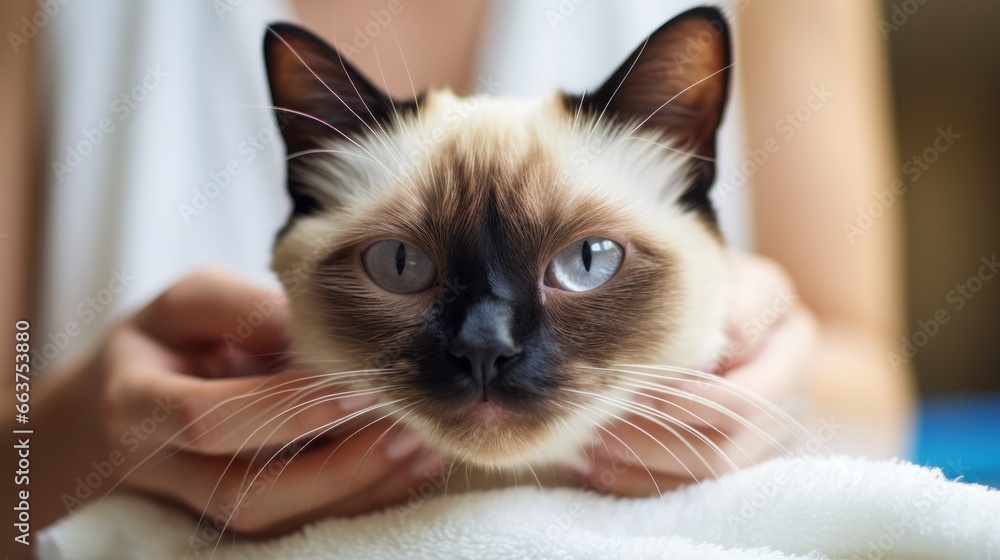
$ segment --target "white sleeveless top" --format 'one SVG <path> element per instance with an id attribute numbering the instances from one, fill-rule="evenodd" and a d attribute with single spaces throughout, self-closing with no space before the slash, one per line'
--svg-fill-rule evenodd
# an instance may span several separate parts
<path id="1" fill-rule="evenodd" d="M 265 23 L 294 18 L 281 0 L 245 2 L 146 2 L 68 3 L 43 35 L 41 102 L 49 118 L 44 235 L 39 321 L 34 325 L 43 361 L 58 362 L 96 341 L 111 321 L 146 302 L 183 275 L 206 265 L 222 265 L 259 282 L 279 286 L 268 267 L 271 243 L 291 208 L 284 190 L 284 152 L 272 117 L 261 51 Z M 656 26 L 700 2 L 684 0 L 637 0 L 610 2 L 575 0 L 499 0 L 492 3 L 477 74 L 500 83 L 498 94 L 533 95 L 557 88 L 580 92 L 601 82 Z M 725 234 L 738 245 L 747 245 L 749 237 L 744 189 L 738 189 L 719 208 Z M 720 138 L 720 173 L 741 152 L 735 95 Z"/>

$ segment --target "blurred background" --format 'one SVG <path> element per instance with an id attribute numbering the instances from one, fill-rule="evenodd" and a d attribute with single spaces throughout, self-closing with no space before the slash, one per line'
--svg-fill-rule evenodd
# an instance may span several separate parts
<path id="1" fill-rule="evenodd" d="M 898 149 L 901 163 L 920 155 L 931 144 L 942 126 L 961 136 L 945 154 L 927 166 L 901 199 L 904 210 L 908 325 L 913 334 L 942 307 L 952 318 L 914 358 L 919 389 L 925 397 L 919 419 L 918 459 L 948 468 L 948 462 L 962 456 L 973 474 L 966 476 L 1000 487 L 1000 341 L 1000 287 L 987 280 L 977 292 L 978 284 L 974 279 L 966 289 L 973 299 L 961 294 L 957 286 L 977 274 L 981 258 L 990 259 L 1000 251 L 1000 136 L 1000 37 L 995 26 L 1000 19 L 1000 3 L 974 0 L 884 1 L 884 15 L 889 43 Z M 962 300 L 969 303 L 956 310 Z"/>
<path id="2" fill-rule="evenodd" d="M 975 0 L 882 0 L 882 19 L 870 22 L 887 42 L 896 146 L 895 171 L 907 190 L 893 200 L 903 212 L 907 342 L 919 347 L 912 360 L 921 397 L 915 429 L 915 461 L 942 467 L 947 474 L 1000 487 L 1000 280 L 985 280 L 977 275 L 1000 251 L 1000 156 L 1000 37 L 995 28 L 1000 19 L 1000 3 Z M 38 187 L 51 162 L 42 158 L 48 121 L 62 116 L 25 110 L 52 92 L 31 90 L 42 55 L 39 40 L 22 32 L 23 20 L 57 0 L 39 2 L 17 0 L 0 3 L 0 29 L 6 36 L 0 51 L 3 85 L 0 89 L 0 122 L 9 130 L 23 130 L 21 135 L 0 134 L 0 154 L 6 154 L 0 169 L 0 303 L 3 311 L 0 340 L 12 340 L 12 317 L 29 317 L 45 305 L 38 298 L 45 232 L 38 217 L 44 202 Z M 204 220 L 185 231 L 195 239 L 210 237 L 211 220 Z M 218 16 L 223 25 L 245 16 L 249 9 Z M 255 30 L 248 56 L 257 61 L 259 37 Z M 5 348 L 0 354 L 1 364 L 12 363 Z M 234 149 L 240 140 L 225 139 L 223 146 Z M 36 31 L 42 34 L 61 24 L 55 17 L 51 26 Z M 257 122 L 270 122 L 270 115 L 256 113 Z M 210 160 L 203 169 L 217 169 L 219 160 Z M 181 79 L 174 68 L 171 80 Z M 129 297 L 146 298 L 139 292 Z"/>

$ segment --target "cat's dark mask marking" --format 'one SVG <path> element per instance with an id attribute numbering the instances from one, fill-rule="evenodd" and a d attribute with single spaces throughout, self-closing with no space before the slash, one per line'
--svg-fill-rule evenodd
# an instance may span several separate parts
<path id="1" fill-rule="evenodd" d="M 327 287 L 324 304 L 331 332 L 339 325 L 351 325 L 357 342 L 352 345 L 361 358 L 408 364 L 407 393 L 457 409 L 484 396 L 528 416 L 555 396 L 555 388 L 593 389 L 584 377 L 571 375 L 573 364 L 607 365 L 611 356 L 635 361 L 653 350 L 646 342 L 668 335 L 670 320 L 653 316 L 661 301 L 670 300 L 671 257 L 653 241 L 633 234 L 625 266 L 609 284 L 589 294 L 569 295 L 570 302 L 556 298 L 542 305 L 538 276 L 554 253 L 594 229 L 613 235 L 628 216 L 616 213 L 596 199 L 552 197 L 548 200 L 525 201 L 525 191 L 545 192 L 545 186 L 557 180 L 557 171 L 543 164 L 541 146 L 526 150 L 529 155 L 520 161 L 499 161 L 470 157 L 456 146 L 446 146 L 434 165 L 435 185 L 422 192 L 420 204 L 386 202 L 376 213 L 398 219 L 376 228 L 378 237 L 411 239 L 437 261 L 442 280 L 431 296 L 393 296 L 387 306 L 382 293 L 364 288 L 370 283 L 358 267 L 356 251 L 349 246 L 335 253 L 317 269 L 317 280 Z M 468 361 L 452 354 L 453 348 L 470 321 L 481 321 L 507 336 L 518 351 L 498 365 L 498 374 L 489 386 L 470 374 Z M 420 299 L 433 298 L 440 302 L 446 285 L 456 287 L 444 304 L 428 305 Z M 494 313 L 489 319 L 478 316 L 485 307 Z M 602 294 L 615 289 L 614 304 Z M 387 332 L 386 324 L 396 324 L 399 328 Z M 403 327 L 401 317 L 412 318 Z"/>
<path id="2" fill-rule="evenodd" d="M 602 85 L 591 93 L 564 96 L 569 110 L 583 110 L 595 115 L 606 113 L 604 117 L 637 124 L 648 118 L 643 127 L 659 129 L 677 140 L 679 148 L 703 157 L 693 171 L 692 183 L 680 201 L 687 207 L 698 211 L 714 224 L 716 215 L 707 195 L 715 179 L 716 133 L 722 118 L 728 94 L 731 47 L 729 28 L 722 14 L 716 8 L 694 8 L 671 20 L 652 33 Z"/>
<path id="3" fill-rule="evenodd" d="M 379 373 L 351 378 L 356 386 L 377 390 L 388 400 L 413 404 L 409 412 L 426 437 L 447 451 L 482 464 L 505 465 L 529 458 L 576 451 L 578 444 L 567 437 L 593 427 L 572 415 L 573 406 L 594 405 L 593 396 L 613 393 L 618 374 L 603 367 L 615 364 L 654 363 L 696 368 L 721 347 L 723 335 L 725 256 L 710 216 L 707 193 L 712 178 L 715 135 L 726 96 L 729 37 L 718 10 L 689 11 L 665 25 L 602 86 L 589 95 L 575 98 L 555 94 L 532 101 L 492 98 L 462 99 L 446 91 L 431 91 L 403 111 L 320 40 L 290 25 L 274 26 L 265 45 L 274 105 L 319 118 L 295 117 L 282 130 L 291 156 L 310 149 L 317 152 L 289 160 L 289 189 L 297 208 L 275 247 L 274 270 L 282 277 L 309 262 L 303 289 L 290 292 L 294 349 L 306 360 Z M 623 260 L 611 280 L 589 291 L 574 293 L 545 285 L 545 269 L 559 251 L 592 236 L 609 238 L 623 247 Z M 408 244 L 434 262 L 437 284 L 408 294 L 384 289 L 367 274 L 361 258 L 368 246 L 386 240 Z M 502 347 L 493 372 L 480 369 L 462 348 L 473 337 Z M 573 160 L 579 151 L 589 152 L 594 139 L 610 149 L 581 166 Z"/>

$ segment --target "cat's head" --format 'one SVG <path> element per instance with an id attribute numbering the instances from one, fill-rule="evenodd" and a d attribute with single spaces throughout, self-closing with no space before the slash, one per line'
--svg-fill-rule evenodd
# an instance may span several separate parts
<path id="1" fill-rule="evenodd" d="M 287 288 L 291 304 L 294 348 L 305 364 L 332 372 L 359 371 L 340 377 L 346 386 L 378 390 L 391 410 L 445 450 L 471 462 L 496 466 L 551 459 L 579 449 L 577 436 L 603 422 L 630 397 L 615 366 L 639 363 L 694 367 L 709 361 L 720 346 L 726 270 L 724 252 L 707 193 L 714 178 L 715 137 L 727 95 L 730 46 L 727 27 L 719 11 L 702 8 L 682 14 L 653 33 L 602 86 L 582 95 L 553 94 L 529 101 L 481 96 L 461 98 L 448 91 L 428 91 L 407 102 L 389 98 L 324 42 L 298 26 L 273 25 L 264 43 L 273 100 L 288 152 L 288 187 L 295 209 L 275 245 L 273 267 Z"/>

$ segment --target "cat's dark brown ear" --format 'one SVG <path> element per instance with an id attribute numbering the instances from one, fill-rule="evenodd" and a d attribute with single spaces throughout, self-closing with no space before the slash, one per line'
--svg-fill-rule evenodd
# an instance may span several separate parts
<path id="1" fill-rule="evenodd" d="M 707 202 L 707 192 L 714 179 L 715 139 L 727 98 L 731 60 L 731 40 L 728 26 L 721 12 L 713 8 L 696 8 L 674 18 L 652 33 L 596 91 L 567 101 L 580 103 L 592 112 L 640 125 L 642 129 L 655 129 L 675 139 L 680 148 L 697 156 L 697 175 L 684 200 L 691 208 Z"/>
<path id="2" fill-rule="evenodd" d="M 264 54 L 272 99 L 280 129 L 289 155 L 298 154 L 319 147 L 322 139 L 342 139 L 379 130 L 378 123 L 386 121 L 406 104 L 396 102 L 358 71 L 333 48 L 314 34 L 293 24 L 276 23 L 269 26 L 264 41 Z M 317 203 L 302 190 L 294 177 L 298 158 L 289 160 L 289 190 L 294 204 L 293 215 L 312 213 Z"/>

